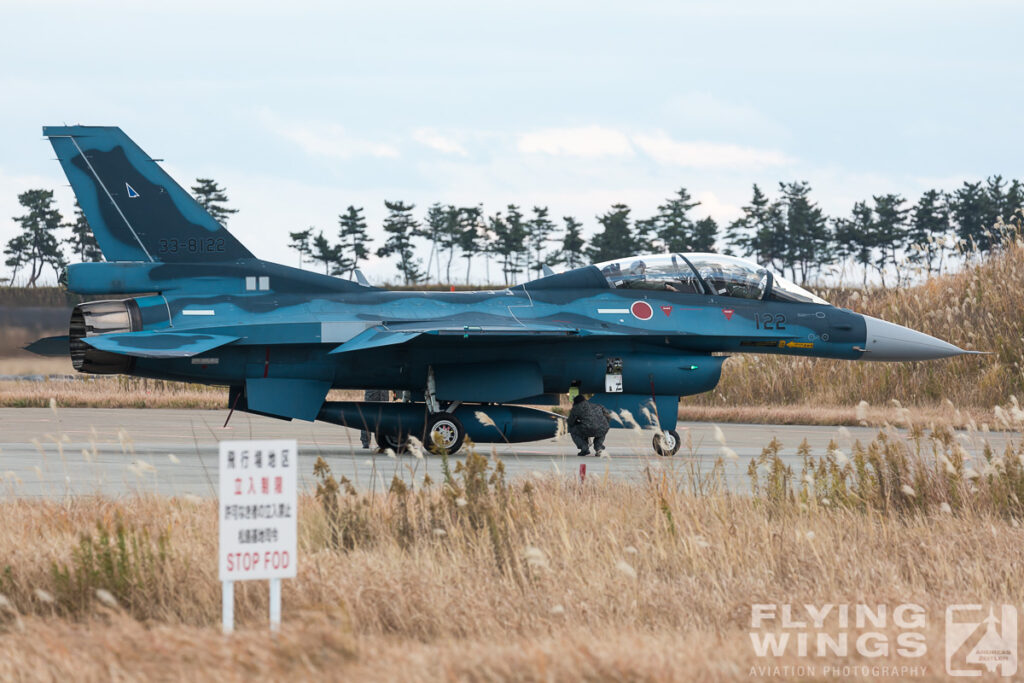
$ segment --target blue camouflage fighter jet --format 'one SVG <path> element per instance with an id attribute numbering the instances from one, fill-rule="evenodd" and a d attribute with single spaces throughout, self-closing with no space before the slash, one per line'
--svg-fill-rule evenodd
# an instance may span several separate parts
<path id="1" fill-rule="evenodd" d="M 414 435 L 434 450 L 457 451 L 467 436 L 477 442 L 521 442 L 551 438 L 565 430 L 562 417 L 534 406 L 554 405 L 573 386 L 614 412 L 613 427 L 654 427 L 653 446 L 658 454 L 673 455 L 681 444 L 676 430 L 679 397 L 710 391 L 718 383 L 726 353 L 759 353 L 873 361 L 914 361 L 944 358 L 970 352 L 911 329 L 836 307 L 778 275 L 745 260 L 709 253 L 632 256 L 547 276 L 505 289 L 465 292 L 391 291 L 257 259 L 118 127 L 44 127 L 106 261 L 68 266 L 67 288 L 82 295 L 133 296 L 82 303 L 72 311 L 68 336 L 35 343 L 38 352 L 64 343 L 78 372 L 130 375 L 229 387 L 228 408 L 284 419 L 317 420 L 373 431 L 380 445 L 402 449 Z M 331 388 L 404 390 L 407 401 L 374 403 L 325 400 Z"/>

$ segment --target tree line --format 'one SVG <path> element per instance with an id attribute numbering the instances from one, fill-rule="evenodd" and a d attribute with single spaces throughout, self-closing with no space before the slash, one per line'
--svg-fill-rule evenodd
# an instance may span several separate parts
<path id="1" fill-rule="evenodd" d="M 25 211 L 24 215 L 12 218 L 20 227 L 21 231 L 6 243 L 4 250 L 5 265 L 12 270 L 8 281 L 11 286 L 17 283 L 19 274 L 24 274 L 26 287 L 35 287 L 45 272 L 52 270 L 60 282 L 69 258 L 82 262 L 102 261 L 102 254 L 88 222 L 76 200 L 73 219 L 66 221 L 54 203 L 53 190 L 31 189 L 18 195 L 18 201 Z M 228 199 L 225 190 L 211 178 L 197 178 L 191 190 L 198 202 L 222 225 L 238 210 L 227 206 Z"/>
<path id="2" fill-rule="evenodd" d="M 560 226 L 551 218 L 548 207 L 535 206 L 528 212 L 516 204 L 486 216 L 481 205 L 466 207 L 434 203 L 418 218 L 414 204 L 385 200 L 384 243 L 375 250 L 378 257 L 394 257 L 405 285 L 426 281 L 453 283 L 452 266 L 456 258 L 465 260 L 465 281 L 469 283 L 473 258 L 484 257 L 489 283 L 491 259 L 495 261 L 507 286 L 525 272 L 540 275 L 544 266 L 577 266 L 648 252 L 718 252 L 745 257 L 771 267 L 802 283 L 810 282 L 833 264 L 852 260 L 862 268 L 864 285 L 873 271 L 884 286 L 892 273 L 900 283 L 907 266 L 928 274 L 941 273 L 950 254 L 987 253 L 998 242 L 1001 229 L 1023 226 L 1024 184 L 995 175 L 979 182 L 965 182 L 953 192 L 928 189 L 914 203 L 898 193 L 881 194 L 854 203 L 848 215 L 829 217 L 813 199 L 809 182 L 780 182 L 773 197 L 754 184 L 751 199 L 737 219 L 722 227 L 711 217 L 694 215 L 700 204 L 682 187 L 649 217 L 635 219 L 629 206 L 619 203 L 595 218 L 600 228 L 587 243 L 582 234 L 583 224 L 573 216 L 564 216 Z M 334 242 L 314 227 L 290 234 L 292 248 L 298 252 L 301 266 L 305 259 L 320 265 L 328 275 L 351 274 L 371 252 L 367 225 L 360 207 L 350 206 L 339 217 L 338 242 Z M 419 239 L 430 245 L 425 264 L 416 245 Z"/>
<path id="3" fill-rule="evenodd" d="M 588 241 L 583 237 L 583 223 L 571 215 L 553 219 L 548 207 L 509 205 L 488 215 L 483 207 L 433 203 L 419 216 L 413 203 L 385 200 L 384 241 L 374 250 L 363 208 L 350 205 L 338 218 L 338 229 L 333 236 L 315 227 L 289 233 L 290 247 L 298 253 L 299 266 L 309 263 L 331 275 L 353 277 L 358 266 L 372 254 L 393 259 L 405 285 L 432 281 L 452 283 L 456 278 L 471 282 L 473 262 L 484 261 L 486 282 L 491 282 L 492 261 L 506 285 L 515 284 L 523 274 L 540 276 L 545 266 L 574 267 L 640 253 L 716 251 L 746 257 L 775 269 L 804 284 L 812 281 L 833 264 L 851 261 L 862 267 L 864 284 L 873 271 L 884 286 L 892 274 L 900 284 L 907 266 L 928 274 L 941 273 L 952 254 L 986 253 L 998 243 L 1000 229 L 1022 227 L 1023 183 L 996 175 L 979 182 L 965 182 L 953 192 L 929 189 L 913 202 L 899 194 L 881 194 L 855 202 L 847 215 L 828 216 L 814 200 L 809 182 L 780 182 L 773 196 L 756 185 L 739 218 L 721 227 L 711 216 L 699 216 L 700 203 L 683 187 L 664 201 L 650 217 L 635 218 L 630 207 L 619 202 L 595 218 L 600 228 Z M 101 255 L 81 210 L 76 206 L 74 219 L 66 223 L 54 205 L 52 190 L 30 190 L 17 197 L 27 213 L 15 218 L 23 230 L 5 245 L 6 265 L 12 269 L 11 282 L 23 271 L 32 287 L 48 267 L 59 274 L 66 264 L 65 249 L 80 261 L 100 260 Z M 238 210 L 229 207 L 226 191 L 210 178 L 198 178 L 191 190 L 198 201 L 223 225 Z"/>

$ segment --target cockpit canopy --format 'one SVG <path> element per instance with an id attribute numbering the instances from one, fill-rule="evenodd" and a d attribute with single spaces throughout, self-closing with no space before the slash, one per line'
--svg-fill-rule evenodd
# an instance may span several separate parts
<path id="1" fill-rule="evenodd" d="M 613 289 L 637 289 L 733 297 L 758 300 L 773 300 L 823 304 L 827 302 L 795 284 L 751 262 L 730 256 L 711 253 L 689 253 L 685 254 L 663 254 L 635 256 L 596 264 Z"/>

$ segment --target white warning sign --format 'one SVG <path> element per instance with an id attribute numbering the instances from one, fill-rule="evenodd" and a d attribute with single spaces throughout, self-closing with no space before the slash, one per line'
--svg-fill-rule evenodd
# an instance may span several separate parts
<path id="1" fill-rule="evenodd" d="M 270 440 L 266 441 L 221 441 L 220 446 L 219 468 L 220 480 L 219 513 L 219 576 L 222 581 L 286 578 L 296 577 L 297 545 L 297 442 L 293 440 Z"/>

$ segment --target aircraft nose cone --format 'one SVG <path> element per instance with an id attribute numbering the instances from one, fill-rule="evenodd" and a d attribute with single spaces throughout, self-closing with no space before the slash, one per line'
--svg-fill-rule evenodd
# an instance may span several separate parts
<path id="1" fill-rule="evenodd" d="M 931 336 L 893 323 L 865 315 L 866 333 L 865 353 L 862 360 L 877 361 L 910 361 L 939 359 L 969 353 L 953 345 Z"/>

